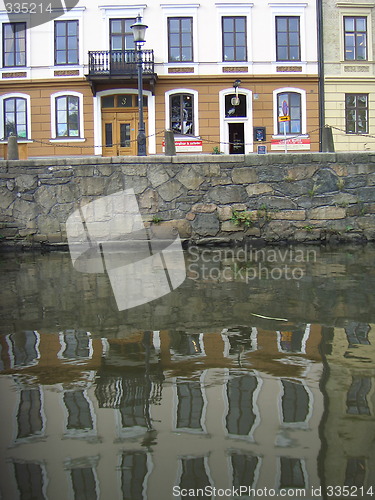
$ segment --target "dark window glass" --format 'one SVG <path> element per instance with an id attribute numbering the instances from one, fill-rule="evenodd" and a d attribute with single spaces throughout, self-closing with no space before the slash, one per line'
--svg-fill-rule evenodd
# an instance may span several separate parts
<path id="1" fill-rule="evenodd" d="M 345 99 L 346 134 L 368 134 L 368 94 L 346 94 Z"/>
<path id="2" fill-rule="evenodd" d="M 104 108 L 112 108 L 115 106 L 114 101 L 114 96 L 112 95 L 110 96 L 106 96 L 102 97 L 101 102 L 101 107 Z"/>
<path id="3" fill-rule="evenodd" d="M 127 19 L 124 18 L 120 19 L 110 19 L 110 49 L 113 51 L 121 50 L 120 51 L 126 50 L 130 50 L 135 49 L 133 31 L 132 33 L 131 25 L 135 23 L 135 19 Z"/>
<path id="4" fill-rule="evenodd" d="M 276 55 L 277 61 L 301 61 L 300 44 L 300 21 L 299 17 L 288 17 L 283 16 L 279 17 L 276 17 Z"/>
<path id="5" fill-rule="evenodd" d="M 286 380 L 282 380 L 283 389 L 282 404 L 283 422 L 288 423 L 305 422 L 308 416 L 309 410 L 309 396 L 304 386 L 300 383 Z"/>
<path id="6" fill-rule="evenodd" d="M 180 482 L 180 490 L 189 489 L 192 491 L 200 489 L 203 490 L 208 486 L 210 486 L 210 481 L 208 476 L 206 470 L 203 457 L 194 457 L 190 458 L 181 458 L 182 472 Z M 197 497 L 195 498 L 204 498 L 203 496 Z"/>
<path id="7" fill-rule="evenodd" d="M 120 126 L 120 143 L 121 147 L 130 147 L 130 124 L 128 123 L 121 123 Z"/>
<path id="8" fill-rule="evenodd" d="M 17 463 L 17 461 L 14 465 L 15 477 L 19 494 L 18 498 L 22 500 L 30 499 L 37 500 L 46 500 L 44 489 L 46 485 L 44 485 L 44 476 L 42 468 L 40 464 L 23 462 Z"/>
<path id="9" fill-rule="evenodd" d="M 254 404 L 253 400 L 254 392 L 258 385 L 257 379 L 254 375 L 247 374 L 232 376 L 227 383 L 228 412 L 226 418 L 226 428 L 230 434 L 240 435 L 244 436 L 249 434 L 256 421 L 256 416 L 253 405 Z"/>
<path id="10" fill-rule="evenodd" d="M 347 399 L 346 403 L 347 407 L 347 413 L 357 415 L 369 415 L 371 414 L 367 399 L 372 387 L 371 378 L 369 377 L 353 376 L 351 386 L 347 394 Z"/>
<path id="11" fill-rule="evenodd" d="M 118 95 L 117 98 L 117 107 L 133 107 L 134 103 L 133 102 L 133 95 Z"/>
<path id="12" fill-rule="evenodd" d="M 225 96 L 225 114 L 226 118 L 235 117 L 247 117 L 247 100 L 246 95 L 240 94 L 238 96 L 238 101 L 235 94 L 229 94 Z"/>
<path id="13" fill-rule="evenodd" d="M 285 124 L 286 134 L 298 134 L 302 133 L 301 103 L 301 95 L 298 93 L 292 93 L 286 93 L 278 94 L 278 116 L 285 115 L 286 113 L 290 117 L 290 121 L 278 122 L 278 133 L 283 135 L 284 131 L 284 126 Z"/>
<path id="14" fill-rule="evenodd" d="M 176 133 L 185 135 L 194 135 L 193 104 L 193 95 L 189 94 L 175 94 L 170 97 L 170 126 L 172 130 Z"/>
<path id="15" fill-rule="evenodd" d="M 17 438 L 18 439 L 29 437 L 35 435 L 41 434 L 43 429 L 42 408 L 42 401 L 41 394 L 39 389 L 24 389 L 20 391 L 20 401 L 18 409 L 17 418 L 18 429 Z"/>
<path id="16" fill-rule="evenodd" d="M 239 488 L 245 484 L 250 486 L 254 486 L 256 478 L 255 474 L 259 461 L 259 457 L 248 454 L 237 453 L 233 452 L 231 456 L 231 461 L 233 473 L 233 488 Z"/>
<path id="17" fill-rule="evenodd" d="M 296 458 L 284 457 L 280 457 L 281 465 L 280 469 L 281 474 L 280 483 L 280 487 L 285 489 L 292 488 L 305 488 L 305 481 L 303 471 L 302 464 L 300 460 Z"/>
<path id="18" fill-rule="evenodd" d="M 79 98 L 76 96 L 62 96 L 56 98 L 56 137 L 80 137 L 79 120 Z M 78 333 L 67 334 L 64 335 L 67 340 L 74 335 L 78 340 Z"/>
<path id="19" fill-rule="evenodd" d="M 148 472 L 147 457 L 146 453 L 138 451 L 140 452 L 124 452 L 122 456 L 121 471 L 122 500 L 140 500 L 144 498 L 145 481 Z"/>
<path id="20" fill-rule="evenodd" d="M 69 391 L 64 393 L 64 402 L 67 409 L 68 415 L 67 429 L 71 430 L 72 429 L 78 430 L 89 429 L 93 429 L 93 424 L 91 412 L 89 403 L 86 398 L 83 391 Z"/>
<path id="21" fill-rule="evenodd" d="M 367 60 L 367 17 L 344 17 L 344 42 L 345 60 Z"/>
<path id="22" fill-rule="evenodd" d="M 247 61 L 247 47 L 246 24 L 246 17 L 222 17 L 222 37 L 223 61 Z"/>
<path id="23" fill-rule="evenodd" d="M 201 421 L 204 403 L 201 387 L 199 382 L 190 381 L 188 382 L 179 382 L 177 384 L 178 405 L 177 410 L 177 428 L 186 428 L 198 430 L 203 430 L 202 428 Z"/>
<path id="24" fill-rule="evenodd" d="M 168 18 L 168 58 L 169 62 L 193 62 L 193 35 L 192 31 L 193 27 L 193 20 L 189 17 L 185 17 L 183 18 Z"/>
<path id="25" fill-rule="evenodd" d="M 16 335 L 14 334 L 10 335 L 9 339 L 12 345 L 12 351 L 14 366 L 29 366 L 34 364 L 39 357 L 38 347 L 38 337 L 36 332 L 32 331 L 23 331 Z"/>
<path id="26" fill-rule="evenodd" d="M 112 147 L 113 143 L 113 138 L 112 123 L 106 123 L 105 126 L 105 143 L 106 147 Z"/>
<path id="27" fill-rule="evenodd" d="M 96 486 L 96 482 L 94 472 L 91 467 L 78 467 L 70 470 L 71 475 L 72 483 L 74 494 L 74 499 L 78 499 L 87 500 L 85 499 L 95 500 L 98 498 Z"/>
<path id="28" fill-rule="evenodd" d="M 78 21 L 73 20 L 71 21 L 55 21 L 55 65 L 61 65 L 78 64 L 79 60 L 79 49 L 78 26 Z"/>
<path id="29" fill-rule="evenodd" d="M 19 22 L 21 23 L 4 23 L 3 26 L 3 67 L 19 67 L 26 66 L 26 23 Z"/>

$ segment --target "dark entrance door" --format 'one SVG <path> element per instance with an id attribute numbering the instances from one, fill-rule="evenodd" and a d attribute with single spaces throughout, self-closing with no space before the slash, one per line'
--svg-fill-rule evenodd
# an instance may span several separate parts
<path id="1" fill-rule="evenodd" d="M 245 152 L 244 127 L 244 123 L 228 123 L 229 131 L 229 144 L 230 142 L 229 151 L 230 154 L 244 154 Z"/>

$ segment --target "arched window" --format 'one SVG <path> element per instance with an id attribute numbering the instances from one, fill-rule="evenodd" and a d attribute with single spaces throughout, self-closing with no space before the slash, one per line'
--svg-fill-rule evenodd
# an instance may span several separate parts
<path id="1" fill-rule="evenodd" d="M 3 100 L 3 104 L 4 108 L 3 112 L 4 120 L 4 137 L 7 138 L 11 135 L 16 135 L 17 137 L 26 139 L 28 137 L 27 122 L 27 99 L 20 97 L 10 97 Z"/>
<path id="2" fill-rule="evenodd" d="M 194 124 L 194 97 L 192 94 L 184 93 L 170 94 L 170 129 L 174 131 L 175 134 L 190 135 L 195 135 Z"/>
<path id="3" fill-rule="evenodd" d="M 56 126 L 56 137 L 80 137 L 80 112 L 79 97 L 74 95 L 64 95 L 55 98 Z"/>
<path id="4" fill-rule="evenodd" d="M 287 134 L 302 134 L 302 117 L 301 98 L 301 94 L 296 92 L 283 92 L 277 94 L 277 106 L 278 116 L 283 116 L 283 115 L 291 117 L 289 121 L 278 121 L 278 134 L 283 134 L 285 129 Z"/>

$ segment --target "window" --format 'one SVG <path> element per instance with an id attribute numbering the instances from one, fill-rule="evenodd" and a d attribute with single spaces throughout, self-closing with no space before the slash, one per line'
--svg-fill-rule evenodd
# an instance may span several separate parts
<path id="1" fill-rule="evenodd" d="M 278 122 L 278 134 L 284 134 L 284 125 L 287 134 L 298 134 L 302 133 L 301 99 L 301 94 L 294 92 L 288 92 L 286 93 L 281 93 L 277 95 L 277 100 L 278 116 L 286 115 L 290 116 L 290 121 Z"/>
<path id="2" fill-rule="evenodd" d="M 71 95 L 56 97 L 56 137 L 80 137 L 79 121 L 80 123 L 79 114 L 79 97 Z"/>
<path id="3" fill-rule="evenodd" d="M 131 25 L 135 23 L 135 19 L 131 18 L 127 19 L 124 18 L 120 19 L 110 19 L 110 49 L 123 51 L 124 50 L 130 50 L 134 49 L 134 38 L 132 30 Z"/>
<path id="4" fill-rule="evenodd" d="M 347 134 L 368 134 L 368 94 L 346 94 L 345 99 L 345 108 L 346 130 Z"/>
<path id="5" fill-rule="evenodd" d="M 348 17 L 344 16 L 344 45 L 345 55 L 344 53 L 345 60 L 352 61 L 356 61 L 367 60 L 367 21 L 366 17 Z"/>
<path id="6" fill-rule="evenodd" d="M 193 95 L 189 94 L 175 94 L 170 96 L 170 127 L 174 132 L 178 134 L 189 135 L 194 135 L 194 119 L 193 112 L 194 106 L 193 99 Z"/>
<path id="7" fill-rule="evenodd" d="M 246 61 L 247 59 L 246 23 L 246 17 L 243 16 L 239 17 L 222 17 L 222 33 L 223 61 Z"/>
<path id="8" fill-rule="evenodd" d="M 141 499 L 145 498 L 144 493 L 147 487 L 146 483 L 149 472 L 148 459 L 147 454 L 141 451 L 128 451 L 123 453 L 120 467 L 121 475 L 121 482 L 122 496 L 123 500 Z"/>
<path id="9" fill-rule="evenodd" d="M 179 18 L 168 18 L 168 62 L 193 62 L 193 37 L 192 33 L 193 27 L 193 20 L 189 17 L 183 17 Z"/>
<path id="10" fill-rule="evenodd" d="M 195 381 L 188 381 L 184 382 L 179 380 L 177 384 L 177 395 L 178 399 L 177 414 L 177 421 L 176 425 L 177 429 L 183 429 L 183 428 L 203 431 L 202 422 L 204 407 L 204 400 L 200 383 Z"/>
<path id="11" fill-rule="evenodd" d="M 258 387 L 258 382 L 256 376 L 249 374 L 239 375 L 235 374 L 228 380 L 226 389 L 228 405 L 228 411 L 226 417 L 226 427 L 229 433 L 242 436 L 249 435 L 252 430 L 255 426 L 257 421 L 257 417 L 254 400 L 256 391 Z"/>
<path id="12" fill-rule="evenodd" d="M 78 20 L 73 20 L 71 21 L 55 21 L 55 65 L 61 65 L 78 64 L 79 60 L 78 49 L 79 49 L 78 32 Z"/>
<path id="13" fill-rule="evenodd" d="M 310 405 L 309 396 L 304 386 L 300 383 L 287 380 L 282 380 L 283 391 L 282 400 L 282 407 L 283 423 L 290 423 L 305 422 L 309 415 Z"/>
<path id="14" fill-rule="evenodd" d="M 46 477 L 44 468 L 41 464 L 29 462 L 14 462 L 14 477 L 15 477 L 19 494 L 18 498 L 22 499 L 31 498 L 42 500 L 46 500 L 47 498 L 45 490 L 46 488 Z"/>
<path id="15" fill-rule="evenodd" d="M 21 23 L 9 23 L 3 24 L 3 67 L 21 67 L 26 66 L 26 23 L 19 22 Z"/>
<path id="16" fill-rule="evenodd" d="M 277 61 L 301 61 L 300 36 L 300 18 L 296 16 L 289 17 L 285 16 L 276 17 L 276 55 Z"/>
<path id="17" fill-rule="evenodd" d="M 33 436 L 40 436 L 43 432 L 44 424 L 43 426 L 42 403 L 42 395 L 39 389 L 22 389 L 20 392 L 20 398 L 17 416 L 17 422 L 18 426 L 17 439 L 27 438 Z"/>

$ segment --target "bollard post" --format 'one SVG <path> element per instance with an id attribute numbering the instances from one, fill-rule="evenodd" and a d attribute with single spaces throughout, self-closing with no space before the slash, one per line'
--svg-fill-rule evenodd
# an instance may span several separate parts
<path id="1" fill-rule="evenodd" d="M 8 137 L 7 160 L 18 160 L 19 158 L 17 136 L 12 135 Z"/>
<path id="2" fill-rule="evenodd" d="M 322 130 L 322 152 L 335 152 L 332 130 L 332 128 L 331 127 L 326 125 Z"/>
<path id="3" fill-rule="evenodd" d="M 165 155 L 168 156 L 175 156 L 176 154 L 176 150 L 174 136 L 174 132 L 171 130 L 165 130 L 164 138 L 165 146 Z"/>

